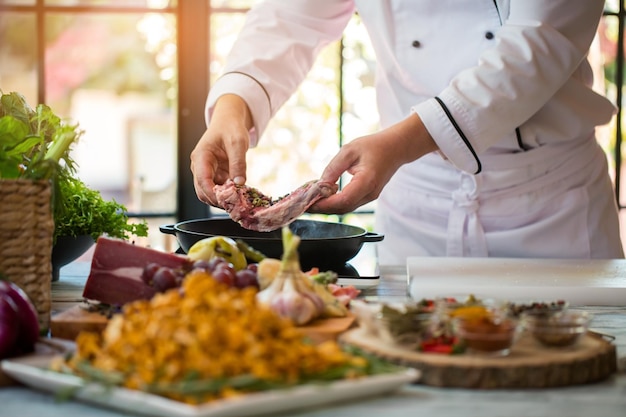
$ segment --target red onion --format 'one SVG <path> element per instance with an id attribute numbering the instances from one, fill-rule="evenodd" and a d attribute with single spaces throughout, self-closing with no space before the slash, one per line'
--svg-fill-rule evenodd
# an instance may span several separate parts
<path id="1" fill-rule="evenodd" d="M 14 321 L 17 329 L 16 351 L 19 353 L 31 352 L 34 348 L 35 344 L 39 338 L 40 330 L 37 312 L 27 295 L 19 286 L 9 281 L 0 281 L 0 299 L 10 300 L 16 306 L 16 317 Z"/>
<path id="2" fill-rule="evenodd" d="M 3 359 L 13 355 L 15 353 L 19 327 L 18 326 L 18 318 L 17 307 L 10 298 L 3 296 L 0 300 L 0 359 Z"/>

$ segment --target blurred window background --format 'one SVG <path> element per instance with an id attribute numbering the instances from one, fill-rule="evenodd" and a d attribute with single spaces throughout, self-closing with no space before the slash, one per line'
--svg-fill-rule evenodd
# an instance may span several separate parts
<path id="1" fill-rule="evenodd" d="M 257 0 L 0 0 L 0 90 L 6 93 L 16 91 L 22 93 L 31 105 L 46 103 L 59 115 L 76 121 L 85 133 L 74 151 L 81 179 L 108 199 L 112 198 L 126 206 L 133 217 L 147 220 L 151 226 L 147 244 L 167 251 L 178 247 L 172 236 L 160 233 L 159 226 L 189 219 L 225 215 L 220 210 L 210 209 L 196 199 L 189 167 L 189 154 L 204 131 L 204 105 L 208 89 L 221 73 L 227 55 L 245 19 L 245 13 Z M 324 49 L 305 81 L 271 122 L 258 147 L 249 152 L 248 183 L 273 196 L 284 195 L 305 182 L 318 177 L 325 166 L 343 143 L 378 129 L 373 75 L 375 60 L 364 28 L 356 14 L 341 40 Z M 622 115 L 621 108 L 624 65 L 624 0 L 608 0 L 591 56 L 596 72 L 596 88 L 610 97 L 619 109 L 611 124 L 601 128 L 600 140 L 608 155 L 622 217 L 626 226 L 625 198 L 622 180 Z M 314 216 L 373 228 L 374 202 L 347 216 Z"/>

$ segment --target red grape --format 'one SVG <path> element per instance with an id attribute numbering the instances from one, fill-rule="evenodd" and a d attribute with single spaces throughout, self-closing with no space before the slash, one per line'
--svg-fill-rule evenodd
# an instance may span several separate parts
<path id="1" fill-rule="evenodd" d="M 208 271 L 211 272 L 215 271 L 219 265 L 227 264 L 228 262 L 223 258 L 219 257 L 215 257 L 208 261 Z"/>
<path id="2" fill-rule="evenodd" d="M 148 263 L 144 268 L 143 272 L 142 273 L 141 278 L 143 282 L 149 285 L 152 285 L 152 282 L 155 274 L 158 270 L 158 269 L 162 267 L 156 263 Z"/>
<path id="3" fill-rule="evenodd" d="M 250 269 L 242 269 L 244 270 L 237 271 L 235 277 L 235 287 L 240 288 L 245 288 L 250 286 L 254 287 L 259 288 L 259 284 L 257 278 L 257 273 Z"/>
<path id="4" fill-rule="evenodd" d="M 211 274 L 217 281 L 227 285 L 230 287 L 234 286 L 235 282 L 235 271 L 233 265 L 224 261 L 223 263 L 219 264 Z"/>
<path id="5" fill-rule="evenodd" d="M 215 257 L 208 261 L 204 260 L 198 260 L 182 267 L 174 269 L 153 263 L 148 264 L 144 269 L 141 277 L 144 282 L 152 287 L 158 292 L 163 292 L 171 288 L 180 287 L 185 276 L 191 271 L 196 270 L 208 272 L 217 281 L 230 287 L 243 288 L 251 286 L 259 288 L 257 277 L 258 264 L 254 263 L 248 264 L 246 268 L 242 270 L 236 271 L 232 263 L 221 257 Z"/>
<path id="6" fill-rule="evenodd" d="M 206 271 L 210 271 L 211 267 L 210 263 L 208 261 L 204 260 L 196 260 L 192 265 L 192 270 L 198 269 Z"/>
<path id="7" fill-rule="evenodd" d="M 152 281 L 152 284 L 156 291 L 163 292 L 169 289 L 178 287 L 180 283 L 176 274 L 171 268 L 165 267 L 160 267 L 154 274 Z"/>

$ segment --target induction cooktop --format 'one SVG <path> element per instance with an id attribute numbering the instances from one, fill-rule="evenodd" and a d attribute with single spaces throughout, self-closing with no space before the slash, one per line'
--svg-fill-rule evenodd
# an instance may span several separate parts
<path id="1" fill-rule="evenodd" d="M 374 246 L 365 243 L 362 248 L 356 256 L 343 266 L 334 270 L 338 275 L 338 285 L 352 285 L 357 288 L 368 288 L 378 285 L 380 278 L 378 260 Z"/>

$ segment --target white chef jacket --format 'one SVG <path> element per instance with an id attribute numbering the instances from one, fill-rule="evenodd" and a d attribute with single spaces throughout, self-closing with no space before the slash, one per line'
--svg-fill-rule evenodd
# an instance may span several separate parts
<path id="1" fill-rule="evenodd" d="M 247 22 L 230 55 L 224 73 L 211 89 L 207 102 L 207 124 L 215 101 L 225 93 L 239 94 L 249 105 L 254 119 L 250 145 L 254 147 L 271 117 L 293 93 L 313 63 L 319 49 L 339 38 L 356 8 L 369 33 L 377 58 L 377 99 L 383 127 L 398 122 L 413 112 L 418 113 L 440 150 L 401 167 L 378 197 L 376 230 L 386 236 L 379 246 L 381 263 L 402 263 L 407 256 L 490 256 L 596 258 L 623 257 L 616 207 L 604 154 L 594 139 L 595 127 L 609 122 L 615 110 L 610 101 L 591 90 L 592 72 L 586 56 L 602 12 L 604 0 L 290 0 L 268 0 L 257 5 L 248 13 Z"/>

